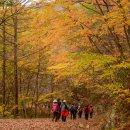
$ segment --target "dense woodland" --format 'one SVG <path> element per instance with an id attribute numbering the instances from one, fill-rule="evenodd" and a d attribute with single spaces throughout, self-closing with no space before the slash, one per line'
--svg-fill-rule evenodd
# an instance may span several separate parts
<path id="1" fill-rule="evenodd" d="M 69 102 L 91 103 L 96 107 L 100 106 L 102 113 L 106 114 L 106 119 L 104 123 L 105 125 L 114 109 L 114 119 L 116 119 L 116 126 L 126 127 L 130 117 L 130 63 L 130 0 L 59 0 L 48 2 L 45 0 L 40 1 L 20 0 L 8 0 L 6 1 L 0 0 L 0 82 L 1 80 L 0 89 L 0 117 L 3 118 L 18 117 L 22 118 L 43 117 L 48 117 L 50 114 L 50 105 L 53 99 L 58 98 L 65 99 Z"/>

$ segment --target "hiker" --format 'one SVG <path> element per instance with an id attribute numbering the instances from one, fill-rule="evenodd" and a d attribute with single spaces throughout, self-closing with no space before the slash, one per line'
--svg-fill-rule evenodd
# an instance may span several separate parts
<path id="1" fill-rule="evenodd" d="M 60 98 L 58 98 L 57 101 L 58 104 L 60 109 L 59 109 L 58 118 L 59 121 L 61 114 L 61 108 L 60 108 L 61 104 Z"/>
<path id="2" fill-rule="evenodd" d="M 84 107 L 85 119 L 88 120 L 89 112 L 90 114 L 90 109 L 89 105 L 88 105 Z"/>
<path id="3" fill-rule="evenodd" d="M 62 122 L 66 122 L 66 118 L 69 114 L 68 107 L 66 104 L 66 100 L 63 100 L 63 103 L 61 105 L 61 112 L 62 118 Z"/>
<path id="4" fill-rule="evenodd" d="M 72 109 L 74 104 L 72 104 L 70 108 L 70 118 L 73 119 L 73 110 Z"/>
<path id="5" fill-rule="evenodd" d="M 90 106 L 90 118 L 93 118 L 93 115 L 94 111 L 93 106 Z"/>
<path id="6" fill-rule="evenodd" d="M 53 117 L 52 120 L 53 122 L 55 119 L 55 123 L 58 119 L 58 117 L 60 110 L 60 108 L 57 102 L 57 100 L 54 100 L 52 106 Z"/>
<path id="7" fill-rule="evenodd" d="M 78 108 L 78 114 L 79 118 L 82 118 L 83 109 L 80 105 Z"/>
<path id="8" fill-rule="evenodd" d="M 77 110 L 78 108 L 76 104 L 72 104 L 71 108 L 70 109 L 71 115 L 71 119 L 75 120 L 76 118 Z"/>

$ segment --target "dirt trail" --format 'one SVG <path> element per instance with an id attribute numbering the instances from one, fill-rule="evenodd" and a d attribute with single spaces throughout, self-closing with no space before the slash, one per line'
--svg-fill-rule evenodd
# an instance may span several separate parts
<path id="1" fill-rule="evenodd" d="M 78 119 L 73 121 L 73 120 L 68 119 L 66 123 L 62 123 L 61 121 L 57 122 L 56 123 L 51 121 L 51 119 L 43 119 L 45 118 L 41 119 L 0 119 L 0 130 L 101 130 L 100 128 L 101 116 L 99 120 L 98 117 L 95 117 L 92 119 L 87 120 L 89 121 L 85 121 L 85 119 Z"/>

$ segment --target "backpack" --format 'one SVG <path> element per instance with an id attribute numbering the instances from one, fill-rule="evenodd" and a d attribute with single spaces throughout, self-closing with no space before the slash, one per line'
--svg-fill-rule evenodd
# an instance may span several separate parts
<path id="1" fill-rule="evenodd" d="M 57 112 L 58 110 L 58 104 L 54 104 L 53 107 L 53 112 Z"/>
<path id="2" fill-rule="evenodd" d="M 77 111 L 77 109 L 75 105 L 74 104 L 71 108 L 72 113 L 73 111 Z"/>
<path id="3" fill-rule="evenodd" d="M 76 105 L 73 106 L 74 111 L 78 111 L 76 110 L 78 109 Z"/>
<path id="4" fill-rule="evenodd" d="M 65 104 L 63 104 L 61 108 L 61 112 L 64 112 L 66 108 Z"/>

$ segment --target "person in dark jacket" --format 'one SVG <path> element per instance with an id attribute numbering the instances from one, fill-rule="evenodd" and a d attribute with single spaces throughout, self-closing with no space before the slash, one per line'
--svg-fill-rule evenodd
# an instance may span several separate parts
<path id="1" fill-rule="evenodd" d="M 66 100 L 63 100 L 63 103 L 61 105 L 61 110 L 62 122 L 66 122 L 66 118 L 69 114 L 68 107 L 66 104 Z"/>
<path id="2" fill-rule="evenodd" d="M 71 119 L 75 120 L 76 118 L 76 116 L 78 108 L 76 104 L 72 104 L 71 108 L 70 109 L 71 115 Z"/>
<path id="3" fill-rule="evenodd" d="M 70 118 L 73 119 L 73 112 L 72 107 L 73 109 L 74 104 L 72 104 L 70 108 Z"/>
<path id="4" fill-rule="evenodd" d="M 61 104 L 60 98 L 58 98 L 57 101 L 58 104 L 60 109 L 59 111 L 58 116 L 58 121 L 60 119 L 61 113 L 61 108 L 60 108 Z"/>

